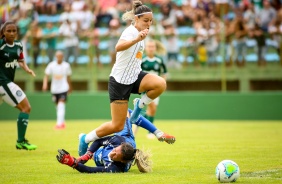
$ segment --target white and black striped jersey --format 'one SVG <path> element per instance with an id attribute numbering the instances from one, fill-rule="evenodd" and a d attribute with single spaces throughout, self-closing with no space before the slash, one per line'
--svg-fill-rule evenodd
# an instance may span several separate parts
<path id="1" fill-rule="evenodd" d="M 116 61 L 112 69 L 110 76 L 114 77 L 117 82 L 122 84 L 126 84 L 126 85 L 134 83 L 137 80 L 138 76 L 142 69 L 141 70 L 142 56 L 144 51 L 144 47 L 145 45 L 143 40 L 135 44 L 126 50 L 118 52 L 117 51 L 116 57 Z M 122 34 L 120 38 L 120 40 L 126 40 L 126 41 L 135 39 L 138 36 L 139 32 L 133 25 L 131 25 L 125 29 Z"/>

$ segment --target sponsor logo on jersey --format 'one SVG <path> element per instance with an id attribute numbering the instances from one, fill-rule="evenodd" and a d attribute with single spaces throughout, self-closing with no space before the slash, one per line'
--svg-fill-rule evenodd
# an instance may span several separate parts
<path id="1" fill-rule="evenodd" d="M 5 65 L 6 68 L 13 68 L 13 69 L 18 66 L 18 63 L 16 59 L 15 58 L 13 62 L 7 62 Z"/>
<path id="2" fill-rule="evenodd" d="M 9 53 L 5 53 L 4 55 L 8 57 L 9 57 Z"/>
<path id="3" fill-rule="evenodd" d="M 22 96 L 22 91 L 21 90 L 18 90 L 17 89 L 16 94 L 18 97 Z"/>
<path id="4" fill-rule="evenodd" d="M 143 46 L 141 45 L 138 52 L 137 51 L 136 58 L 141 60 L 142 59 L 143 51 Z"/>

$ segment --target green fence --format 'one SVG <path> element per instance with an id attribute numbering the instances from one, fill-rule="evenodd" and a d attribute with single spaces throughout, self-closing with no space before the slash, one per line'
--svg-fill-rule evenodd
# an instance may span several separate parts
<path id="1" fill-rule="evenodd" d="M 209 93 L 203 92 L 196 93 L 178 92 L 166 92 L 161 96 L 159 108 L 157 114 L 157 119 L 183 119 L 206 120 L 282 120 L 282 92 L 234 93 L 227 93 L 213 92 Z M 77 93 L 77 92 L 70 95 L 68 100 L 66 114 L 66 119 L 110 119 L 110 106 L 107 92 L 95 93 Z M 51 100 L 51 95 L 48 93 L 33 93 L 31 94 L 27 94 L 32 107 L 32 110 L 30 118 L 34 120 L 56 120 L 55 107 Z M 9 106 L 5 103 L 0 106 L 0 120 L 15 120 L 18 114 L 18 110 Z M 131 100 L 137 96 L 138 95 L 132 95 Z M 130 103 L 130 109 L 134 106 Z"/>

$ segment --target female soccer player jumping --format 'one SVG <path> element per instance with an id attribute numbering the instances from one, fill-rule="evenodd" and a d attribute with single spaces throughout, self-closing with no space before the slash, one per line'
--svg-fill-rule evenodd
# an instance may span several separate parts
<path id="1" fill-rule="evenodd" d="M 139 93 L 146 92 L 139 101 L 136 102 L 130 121 L 135 122 L 139 115 L 142 108 L 160 95 L 166 88 L 166 81 L 162 78 L 156 75 L 144 73 L 141 68 L 142 56 L 145 47 L 144 42 L 152 23 L 153 15 L 152 10 L 145 5 L 142 5 L 141 1 L 135 0 L 133 3 L 133 9 L 122 16 L 124 20 L 130 20 L 134 23 L 124 30 L 116 46 L 117 55 L 116 56 L 116 61 L 112 69 L 110 76 L 108 88 L 109 91 L 112 121 L 104 123 L 96 129 L 92 131 L 85 136 L 80 138 L 81 145 L 94 141 L 102 137 L 122 130 L 123 129 L 126 118 L 128 106 L 128 102 L 131 93 L 141 94 Z M 161 136 L 165 139 L 170 139 L 165 133 Z"/>

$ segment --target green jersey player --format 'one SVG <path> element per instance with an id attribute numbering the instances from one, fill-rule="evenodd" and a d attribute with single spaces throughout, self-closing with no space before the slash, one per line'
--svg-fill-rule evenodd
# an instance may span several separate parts
<path id="1" fill-rule="evenodd" d="M 17 122 L 18 140 L 17 138 L 16 149 L 36 150 L 37 146 L 29 143 L 26 139 L 25 136 L 29 118 L 29 114 L 31 109 L 29 102 L 25 94 L 20 87 L 13 82 L 15 74 L 16 68 L 20 65 L 22 69 L 31 75 L 35 77 L 35 74 L 26 64 L 24 60 L 23 49 L 22 44 L 18 41 L 15 40 L 17 33 L 17 28 L 14 22 L 8 21 L 2 25 L 0 32 L 1 37 L 0 42 L 0 103 L 4 101 L 11 106 L 15 107 L 20 110 Z"/>
<path id="2" fill-rule="evenodd" d="M 145 55 L 142 60 L 142 64 L 141 65 L 142 71 L 160 76 L 166 79 L 167 69 L 167 68 L 162 58 L 157 55 L 164 55 L 166 51 L 164 47 L 159 41 L 155 40 L 148 40 L 147 42 L 146 40 L 145 51 Z M 147 107 L 147 108 L 145 116 L 152 124 L 154 122 L 154 118 L 156 113 L 157 107 L 159 103 L 159 97 L 156 97 Z M 149 132 L 148 137 L 149 138 L 154 138 L 154 135 Z M 135 129 L 135 134 L 137 131 L 137 129 Z"/>

